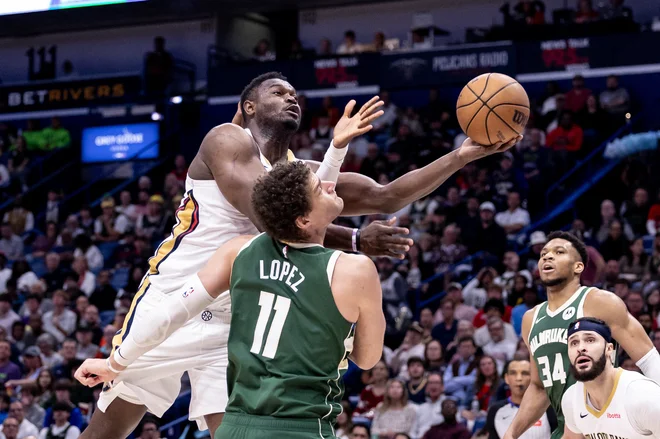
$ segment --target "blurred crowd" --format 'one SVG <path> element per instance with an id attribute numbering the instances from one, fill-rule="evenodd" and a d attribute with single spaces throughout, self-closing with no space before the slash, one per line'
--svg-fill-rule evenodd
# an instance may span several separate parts
<path id="1" fill-rule="evenodd" d="M 366 432 L 380 439 L 441 438 L 448 431 L 471 435 L 483 429 L 489 408 L 511 395 L 502 373 L 509 361 L 529 355 L 520 337 L 522 314 L 545 299 L 536 264 L 548 231 L 529 228 L 546 208 L 543 202 L 546 187 L 624 122 L 632 99 L 614 76 L 605 79 L 601 90 L 588 90 L 578 75 L 568 91 L 549 83 L 546 94 L 534 98 L 533 113 L 523 141 L 512 150 L 466 166 L 432 194 L 397 212 L 398 224 L 409 228 L 415 243 L 403 261 L 377 258 L 387 323 L 386 346 L 382 361 L 370 371 L 350 370 L 346 377 L 346 399 L 338 430 L 340 438 L 360 438 Z M 19 197 L 4 214 L 0 234 L 0 356 L 0 418 L 6 439 L 59 435 L 74 439 L 88 422 L 101 389 L 86 389 L 71 379 L 84 358 L 103 358 L 110 353 L 113 335 L 120 329 L 155 248 L 172 231 L 175 211 L 183 195 L 188 163 L 178 155 L 163 181 L 154 181 L 147 175 L 114 197 L 105 196 L 98 211 L 83 205 L 69 212 L 59 205 L 58 191 L 51 190 L 42 206 L 46 221 L 41 225 Z M 660 253 L 660 197 L 654 198 L 656 188 L 631 185 L 623 199 L 603 199 L 599 219 L 574 220 L 570 230 L 588 243 L 590 259 L 582 283 L 615 291 L 660 347 L 660 333 L 656 333 L 660 303 Z M 399 108 L 386 90 L 381 93 L 385 113 L 367 136 L 354 140 L 341 170 L 359 172 L 385 184 L 454 150 L 465 140 L 449 105 L 439 100 L 437 90 L 430 90 L 427 104 L 420 108 Z M 318 108 L 310 108 L 302 95 L 303 122 L 290 147 L 299 158 L 322 160 L 341 112 L 328 96 Z M 158 423 L 147 418 L 136 434 L 145 439 L 158 438 Z M 341 225 L 362 227 L 382 216 L 340 218 Z M 624 355 L 621 360 L 624 367 L 635 368 Z M 9 434 L 16 424 L 19 435 Z"/>

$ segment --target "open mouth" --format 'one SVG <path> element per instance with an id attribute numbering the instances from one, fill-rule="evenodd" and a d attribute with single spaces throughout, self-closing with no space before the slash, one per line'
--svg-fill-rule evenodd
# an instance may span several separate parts
<path id="1" fill-rule="evenodd" d="M 285 112 L 289 113 L 291 115 L 295 116 L 296 118 L 299 117 L 299 111 L 294 107 L 290 107 L 285 110 Z"/>
<path id="2" fill-rule="evenodd" d="M 576 359 L 576 363 L 575 364 L 578 369 L 583 369 L 587 367 L 591 362 L 591 358 L 590 358 L 586 356 L 581 356 Z"/>
<path id="3" fill-rule="evenodd" d="M 554 267 L 550 264 L 545 264 L 542 266 L 542 270 L 544 273 L 548 273 L 554 271 Z"/>

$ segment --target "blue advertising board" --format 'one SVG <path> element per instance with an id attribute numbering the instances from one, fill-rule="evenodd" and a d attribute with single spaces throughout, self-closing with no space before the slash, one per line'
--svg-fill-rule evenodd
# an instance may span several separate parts
<path id="1" fill-rule="evenodd" d="M 159 125 L 155 123 L 132 124 L 87 128 L 83 130 L 82 139 L 82 163 L 90 163 L 150 159 L 158 158 L 159 152 Z"/>

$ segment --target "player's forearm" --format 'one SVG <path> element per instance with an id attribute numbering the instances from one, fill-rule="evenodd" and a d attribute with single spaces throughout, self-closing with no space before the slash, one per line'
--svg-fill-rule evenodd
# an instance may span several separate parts
<path id="1" fill-rule="evenodd" d="M 514 439 L 519 437 L 542 417 L 550 404 L 546 393 L 544 389 L 535 385 L 532 383 L 528 388 L 524 395 L 518 411 L 509 429 Z"/>
<path id="2" fill-rule="evenodd" d="M 331 248 L 336 250 L 349 251 L 353 251 L 352 241 L 353 229 L 337 225 L 331 224 L 327 229 L 324 241 L 324 247 Z"/>
<path id="3" fill-rule="evenodd" d="M 425 167 L 409 172 L 383 187 L 367 177 L 358 178 L 347 173 L 340 174 L 337 186 L 337 192 L 344 200 L 344 210 L 341 215 L 355 215 L 376 214 L 380 213 L 389 214 L 396 212 L 411 203 L 433 192 L 451 176 L 467 163 L 461 158 L 456 150 L 436 160 Z"/>

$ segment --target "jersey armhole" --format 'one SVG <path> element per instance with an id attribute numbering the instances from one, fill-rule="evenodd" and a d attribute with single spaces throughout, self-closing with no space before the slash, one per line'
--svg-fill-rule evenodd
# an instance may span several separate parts
<path id="1" fill-rule="evenodd" d="M 328 282 L 331 287 L 332 285 L 332 279 L 334 271 L 337 261 L 339 257 L 344 252 L 340 251 L 335 251 L 331 256 L 328 262 L 326 270 L 328 278 Z"/>
<path id="2" fill-rule="evenodd" d="M 543 304 L 544 303 L 542 303 L 535 306 L 532 321 L 527 339 L 527 343 L 529 346 L 530 342 L 530 337 L 532 333 L 539 312 Z"/>
<path id="3" fill-rule="evenodd" d="M 586 298 L 589 293 L 593 288 L 594 287 L 585 287 L 586 289 L 583 293 L 576 310 L 576 318 L 580 318 L 584 317 L 584 304 L 586 300 Z"/>
<path id="4" fill-rule="evenodd" d="M 239 250 L 236 255 L 237 256 L 244 250 L 248 248 L 252 243 L 255 240 L 264 234 L 264 232 L 261 233 L 255 236 L 246 242 Z"/>

